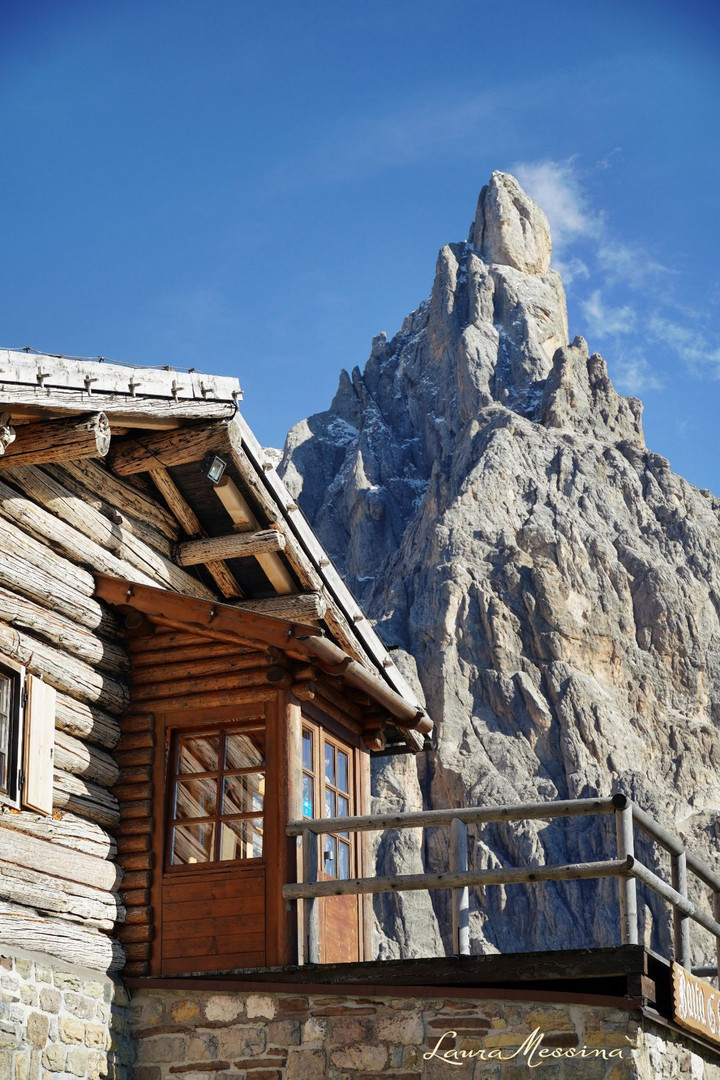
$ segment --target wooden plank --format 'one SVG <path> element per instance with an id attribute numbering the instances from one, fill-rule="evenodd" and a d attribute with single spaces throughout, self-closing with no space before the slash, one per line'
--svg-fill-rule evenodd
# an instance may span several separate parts
<path id="1" fill-rule="evenodd" d="M 189 536 L 203 536 L 205 531 L 194 512 L 184 499 L 168 472 L 161 467 L 150 471 L 150 476 L 183 530 Z M 206 567 L 224 597 L 243 597 L 243 591 L 225 564 L 220 561 L 210 561 Z"/>
<path id="2" fill-rule="evenodd" d="M 231 477 L 226 474 L 214 488 L 215 493 L 223 505 L 238 531 L 254 531 L 260 528 L 258 520 Z M 257 561 L 278 595 L 290 594 L 296 592 L 296 586 L 292 576 L 278 554 L 259 554 Z M 269 516 L 268 523 L 272 523 L 274 518 Z"/>
<path id="3" fill-rule="evenodd" d="M 55 842 L 55 838 L 44 839 L 21 832 L 3 820 L 0 824 L 1 851 L 3 860 L 30 869 L 40 871 L 65 880 L 90 882 L 99 889 L 112 890 L 120 880 L 120 873 L 112 863 Z"/>
<path id="4" fill-rule="evenodd" d="M 170 659 L 175 663 L 195 661 L 199 659 L 211 659 L 218 657 L 246 656 L 254 650 L 233 642 L 210 642 L 207 638 L 181 633 L 163 633 L 159 626 L 157 633 L 153 638 L 143 639 L 139 644 L 137 639 L 131 642 L 132 664 L 134 673 L 139 673 L 141 669 L 167 663 Z"/>
<path id="5" fill-rule="evenodd" d="M 254 871 L 235 868 L 226 875 L 221 876 L 219 871 L 204 873 L 195 881 L 188 881 L 186 877 L 181 881 L 173 881 L 165 879 L 163 894 L 163 910 L 166 903 L 176 904 L 185 902 L 216 901 L 233 898 L 237 899 L 264 895 L 265 887 L 265 871 L 261 868 Z"/>
<path id="6" fill-rule="evenodd" d="M 224 422 L 218 421 L 207 424 L 198 424 L 152 435 L 121 441 L 114 443 L 110 461 L 113 471 L 119 476 L 128 475 L 160 468 L 168 468 L 190 462 L 200 462 L 206 453 L 221 446 L 224 440 Z"/>
<path id="7" fill-rule="evenodd" d="M 196 972 L 204 973 L 210 971 L 260 968 L 265 966 L 265 949 L 255 952 L 226 953 L 220 956 L 216 953 L 204 956 L 193 956 L 191 960 L 183 958 L 171 958 L 163 959 L 162 970 L 165 975 Z"/>
<path id="8" fill-rule="evenodd" d="M 174 662 L 175 652 L 170 652 L 167 657 L 163 656 L 163 663 L 142 667 L 135 670 L 133 676 L 133 684 L 135 688 L 176 679 L 181 680 L 199 676 L 201 672 L 203 677 L 220 673 L 229 675 L 233 672 L 242 671 L 267 665 L 262 652 L 252 653 L 244 652 L 239 654 L 232 646 L 228 646 L 226 654 L 216 657 L 215 651 L 210 648 L 195 658 L 194 662 L 185 660 Z"/>
<path id="9" fill-rule="evenodd" d="M 16 430 L 16 437 L 0 457 L 0 469 L 21 465 L 33 465 L 61 461 L 71 461 L 79 458 L 104 457 L 110 448 L 110 427 L 106 414 L 99 412 L 94 414 L 20 426 Z"/>
<path id="10" fill-rule="evenodd" d="M 166 707 L 170 701 L 174 711 L 194 710 L 199 711 L 204 709 L 221 708 L 228 706 L 239 706 L 247 704 L 257 704 L 274 700 L 278 690 L 271 686 L 258 686 L 227 690 L 220 690 L 206 693 L 201 691 L 177 697 L 159 699 L 159 703 Z"/>
<path id="11" fill-rule="evenodd" d="M 86 411 L 95 403 L 103 400 L 107 394 L 130 396 L 138 406 L 149 405 L 148 396 L 164 398 L 163 405 L 179 414 L 187 402 L 211 406 L 215 400 L 229 403 L 234 413 L 236 401 L 241 394 L 239 382 L 234 377 L 209 375 L 196 372 L 176 371 L 168 367 L 140 367 L 93 359 L 67 357 L 15 350 L 0 350 L 0 381 L 8 392 L 26 387 L 36 389 L 40 398 L 64 389 L 78 391 Z"/>
<path id="12" fill-rule="evenodd" d="M 51 814 L 53 806 L 53 764 L 55 733 L 55 689 L 30 673 L 27 678 L 27 701 L 24 726 L 24 777 L 21 797 L 23 807 L 45 814 Z"/>
<path id="13" fill-rule="evenodd" d="M 190 566 L 218 559 L 243 558 L 261 554 L 267 554 L 284 550 L 285 538 L 276 529 L 267 529 L 249 533 L 237 533 L 189 541 L 178 545 L 178 561 L 181 566 Z"/>
<path id="14" fill-rule="evenodd" d="M 197 913 L 199 901 L 195 900 L 183 902 L 164 901 L 163 906 L 164 932 L 172 936 L 195 933 L 198 923 Z M 259 893 L 255 896 L 239 897 L 235 896 L 224 900 L 213 899 L 211 911 L 217 917 L 230 916 L 244 917 L 243 916 L 264 914 L 265 908 L 265 898 L 263 893 Z"/>
<path id="15" fill-rule="evenodd" d="M 163 938 L 162 954 L 164 969 L 166 959 L 184 958 L 188 964 L 193 957 L 215 955 L 215 966 L 224 966 L 226 953 L 260 952 L 265 949 L 265 935 L 263 930 L 232 933 L 220 930 L 215 934 L 198 934 L 197 930 L 203 930 L 208 917 L 204 912 L 198 920 L 196 933 L 190 940 L 186 936 L 179 940 Z"/>
<path id="16" fill-rule="evenodd" d="M 134 520 L 146 523 L 148 527 L 164 536 L 170 541 L 177 540 L 179 533 L 177 522 L 156 500 L 143 493 L 130 483 L 114 475 L 107 467 L 105 463 L 86 459 L 64 465 L 65 482 L 72 480 L 74 484 L 81 486 L 84 491 L 101 498 L 110 505 L 131 516 Z"/>
<path id="17" fill-rule="evenodd" d="M 241 687 L 262 686 L 266 683 L 267 665 L 246 670 L 235 670 L 225 674 L 206 674 L 199 664 L 198 669 L 190 679 L 172 679 L 166 682 L 137 685 L 133 690 L 133 699 L 135 703 L 153 702 L 168 698 L 173 699 L 197 692 L 200 687 L 203 693 L 218 690 L 230 690 Z"/>

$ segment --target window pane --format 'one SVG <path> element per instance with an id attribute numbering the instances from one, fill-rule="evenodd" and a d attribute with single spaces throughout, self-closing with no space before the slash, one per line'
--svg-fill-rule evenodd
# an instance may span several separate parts
<path id="1" fill-rule="evenodd" d="M 336 877 L 336 850 L 337 846 L 335 838 L 330 835 L 325 835 L 323 843 L 323 869 L 325 874 L 331 877 Z"/>
<path id="2" fill-rule="evenodd" d="M 303 730 L 302 735 L 302 758 L 303 768 L 309 772 L 313 772 L 313 735 L 311 731 Z"/>
<path id="3" fill-rule="evenodd" d="M 224 780 L 224 787 L 222 813 L 224 815 L 262 811 L 263 807 L 264 784 L 265 778 L 263 773 L 253 773 L 236 776 L 226 776 Z"/>
<path id="4" fill-rule="evenodd" d="M 337 787 L 344 792 L 349 792 L 348 777 L 348 755 L 342 751 L 338 751 L 338 776 Z"/>
<path id="5" fill-rule="evenodd" d="M 348 879 L 350 876 L 350 847 L 346 844 L 339 842 L 338 847 L 338 873 L 337 875 L 339 879 Z"/>
<path id="6" fill-rule="evenodd" d="M 175 819 L 188 819 L 212 816 L 216 813 L 217 793 L 217 781 L 213 778 L 205 778 L 190 780 L 179 780 L 176 786 Z"/>
<path id="7" fill-rule="evenodd" d="M 335 794 L 330 790 L 326 789 L 325 794 L 325 817 L 331 818 L 336 816 L 335 809 Z"/>
<path id="8" fill-rule="evenodd" d="M 340 817 L 349 815 L 349 800 L 343 796 L 338 796 L 337 803 L 337 816 Z"/>
<path id="9" fill-rule="evenodd" d="M 264 764 L 264 755 L 260 744 L 262 733 L 257 733 L 252 738 L 248 735 L 238 734 L 228 735 L 226 739 L 225 756 L 225 769 L 229 770 L 234 769 L 251 768 Z"/>
<path id="10" fill-rule="evenodd" d="M 313 777 L 303 774 L 303 816 L 310 818 L 314 817 L 314 789 Z"/>
<path id="11" fill-rule="evenodd" d="M 239 821 L 229 821 L 221 823 L 220 846 L 219 860 L 229 860 L 261 857 L 263 848 L 263 818 L 253 818 Z"/>
<path id="12" fill-rule="evenodd" d="M 180 739 L 178 772 L 182 774 L 190 774 L 217 771 L 219 757 L 220 735 L 188 737 Z"/>
<path id="13" fill-rule="evenodd" d="M 328 782 L 334 786 L 336 782 L 335 775 L 335 760 L 334 749 L 332 745 L 326 743 L 324 749 L 325 773 L 325 777 Z"/>
<path id="14" fill-rule="evenodd" d="M 173 829 L 172 864 L 176 865 L 204 863 L 212 860 L 215 834 L 215 823 L 203 823 L 205 824 L 179 826 Z"/>

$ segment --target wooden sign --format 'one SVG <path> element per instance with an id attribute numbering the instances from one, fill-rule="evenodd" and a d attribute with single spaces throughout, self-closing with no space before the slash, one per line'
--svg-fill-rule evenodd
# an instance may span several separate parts
<path id="1" fill-rule="evenodd" d="M 674 961 L 672 966 L 673 980 L 673 1018 L 677 1023 L 715 1043 L 720 1044 L 720 992 L 708 982 L 698 978 Z"/>

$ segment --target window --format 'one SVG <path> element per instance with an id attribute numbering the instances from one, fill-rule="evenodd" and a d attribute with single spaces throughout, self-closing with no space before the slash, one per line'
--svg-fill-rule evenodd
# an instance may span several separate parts
<path id="1" fill-rule="evenodd" d="M 185 866 L 261 858 L 263 853 L 263 834 L 265 779 L 264 728 L 242 725 L 175 733 L 172 748 L 172 784 L 170 814 L 170 866 Z"/>
<path id="2" fill-rule="evenodd" d="M 18 803 L 20 783 L 20 743 L 22 712 L 23 669 L 3 659 L 0 663 L 0 794 L 5 802 Z"/>
<path id="3" fill-rule="evenodd" d="M 52 814 L 54 737 L 56 693 L 54 689 L 43 682 L 41 678 L 26 673 L 25 668 L 4 657 L 0 657 L 0 802 L 16 807 L 22 807 L 46 814 Z"/>
<path id="4" fill-rule="evenodd" d="M 347 817 L 353 813 L 351 763 L 350 750 L 319 728 L 304 726 L 302 734 L 303 780 L 302 798 L 303 802 L 303 817 L 308 818 L 319 816 L 327 818 Z M 339 831 L 323 835 L 323 872 L 326 877 L 341 879 L 350 878 L 352 870 L 352 844 L 349 832 Z M 320 814 L 315 811 L 319 806 Z"/>

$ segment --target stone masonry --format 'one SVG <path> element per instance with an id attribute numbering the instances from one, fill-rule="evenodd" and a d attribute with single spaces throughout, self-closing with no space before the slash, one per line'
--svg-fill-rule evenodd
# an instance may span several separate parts
<path id="1" fill-rule="evenodd" d="M 127 993 L 119 983 L 97 972 L 58 964 L 46 957 L 18 954 L 14 956 L 0 955 L 0 1080 L 126 1080 L 133 1054 L 128 1032 Z"/>
<path id="2" fill-rule="evenodd" d="M 689 1080 L 720 1080 L 720 1068 L 704 1060 L 697 1048 L 639 1019 L 640 1015 L 609 1007 L 443 997 L 439 987 L 437 997 L 308 995 L 299 984 L 297 994 L 194 991 L 143 990 L 133 993 L 131 1011 L 137 1058 L 131 1080 L 374 1080 L 381 1077 L 390 1080 L 450 1080 L 526 1080 L 535 1075 L 554 1080 L 663 1080 L 686 1075 Z M 535 1031 L 543 1036 L 532 1053 L 526 1044 Z"/>

